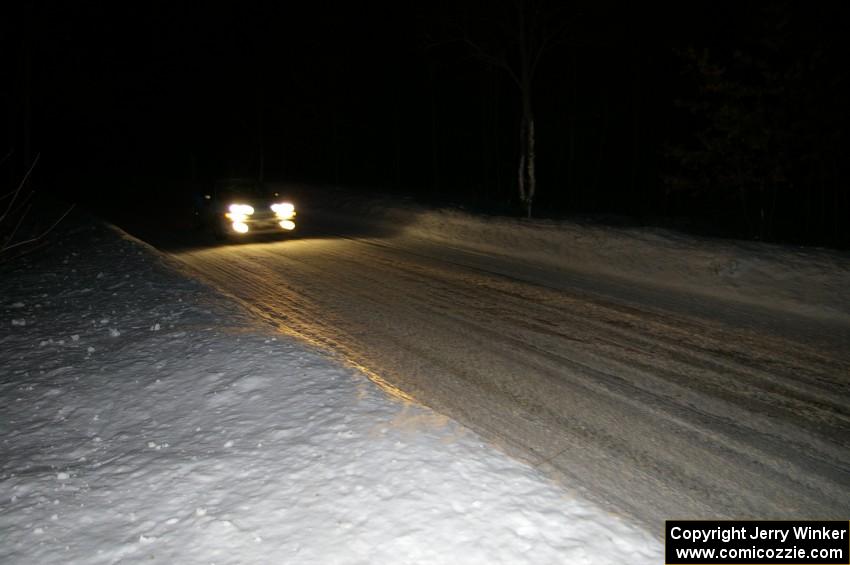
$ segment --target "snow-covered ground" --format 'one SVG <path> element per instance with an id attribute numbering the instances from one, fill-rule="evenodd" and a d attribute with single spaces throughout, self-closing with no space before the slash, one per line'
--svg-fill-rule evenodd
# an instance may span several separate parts
<path id="1" fill-rule="evenodd" d="M 228 244 L 183 246 L 161 243 L 180 264 L 274 327 L 331 350 L 375 376 L 547 472 L 572 490 L 659 535 L 662 522 L 672 517 L 710 519 L 843 519 L 850 504 L 850 417 L 850 361 L 846 287 L 847 268 L 840 253 L 690 238 L 648 230 L 629 230 L 474 216 L 462 212 L 424 209 L 389 200 L 360 199 L 342 191 L 328 199 L 304 190 L 299 237 Z M 704 256 L 716 257 L 723 248 L 737 265 L 766 264 L 761 275 L 742 274 L 739 280 L 707 271 Z"/>
<path id="2" fill-rule="evenodd" d="M 638 285 L 689 293 L 740 303 L 850 323 L 850 301 L 846 292 L 850 285 L 850 254 L 824 249 L 775 245 L 755 242 L 696 237 L 658 228 L 623 228 L 563 221 L 479 216 L 456 209 L 435 209 L 380 195 L 366 196 L 343 189 L 302 187 L 303 194 L 321 192 L 323 211 L 350 221 L 364 218 L 370 225 L 380 224 L 395 230 L 395 239 L 421 240 L 459 247 L 488 255 L 497 255 L 597 279 L 602 277 L 626 285 Z"/>
<path id="3" fill-rule="evenodd" d="M 0 423 L 3 433 L 0 479 L 0 561 L 7 563 L 660 563 L 663 557 L 656 536 L 633 527 L 483 442 L 478 436 L 441 415 L 387 394 L 362 374 L 258 322 L 226 298 L 177 273 L 168 261 L 141 243 L 78 216 L 65 226 L 54 247 L 1 267 L 0 292 Z"/>

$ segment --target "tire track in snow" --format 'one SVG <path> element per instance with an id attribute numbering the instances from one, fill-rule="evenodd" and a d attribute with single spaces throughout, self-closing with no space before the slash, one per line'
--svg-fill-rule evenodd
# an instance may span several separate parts
<path id="1" fill-rule="evenodd" d="M 844 425 L 849 422 L 846 405 L 834 394 L 838 383 L 831 382 L 821 390 L 808 386 L 797 386 L 797 380 L 802 380 L 805 375 L 804 369 L 792 365 L 780 373 L 769 373 L 762 371 L 752 363 L 744 363 L 720 349 L 722 344 L 715 343 L 710 350 L 697 344 L 683 347 L 678 343 L 684 336 L 680 335 L 670 339 L 656 329 L 651 339 L 643 337 L 650 324 L 643 324 L 642 331 L 625 331 L 613 324 L 620 312 L 608 312 L 600 308 L 591 316 L 572 315 L 562 306 L 558 309 L 548 308 L 562 318 L 571 317 L 570 321 L 582 326 L 593 325 L 598 331 L 584 333 L 585 337 L 552 330 L 551 326 L 561 326 L 546 320 L 529 321 L 524 317 L 513 316 L 508 325 L 540 334 L 537 339 L 551 335 L 586 344 L 585 349 L 602 349 L 609 361 L 617 360 L 623 365 L 646 368 L 649 374 L 671 375 L 670 380 L 673 384 L 684 376 L 690 377 L 692 387 L 705 387 L 710 396 L 722 396 L 729 402 L 743 401 L 749 409 L 758 404 L 760 413 L 772 409 L 781 411 L 784 418 L 803 414 L 811 419 L 813 414 L 825 413 L 841 419 Z M 525 310 L 531 302 L 539 309 L 541 304 L 526 297 L 512 295 L 503 292 L 501 296 L 520 303 L 513 310 L 504 308 L 490 314 L 494 317 L 512 316 L 515 312 Z M 663 370 L 653 371 L 653 362 L 660 356 L 664 357 L 665 365 L 679 367 L 681 374 Z M 446 274 L 441 272 L 439 277 L 428 272 L 418 272 L 418 280 L 443 280 Z M 481 292 L 480 285 L 464 297 L 462 292 L 458 293 L 462 298 L 477 300 Z M 426 295 L 444 297 L 453 290 L 449 287 Z M 815 418 L 807 423 L 822 432 L 824 423 Z M 419 295 L 410 299 L 423 301 L 432 307 L 440 307 L 439 302 L 425 300 Z M 467 288 L 466 280 L 453 281 L 454 289 Z M 833 368 L 835 374 L 850 372 L 850 368 L 845 363 L 844 367 Z M 762 401 L 760 397 L 781 399 L 788 407 L 766 400 Z M 677 328 L 668 322 L 660 329 L 669 333 Z M 486 304 L 498 303 L 498 297 L 487 297 Z M 777 385 L 776 380 L 787 375 L 782 386 Z M 389 262 L 388 267 L 405 268 Z M 695 371 L 699 373 L 699 379 L 693 379 Z M 594 335 L 591 341 L 586 335 Z M 616 340 L 604 335 L 611 334 Z"/>
<path id="2" fill-rule="evenodd" d="M 664 517 L 838 517 L 848 504 L 848 472 L 847 359 L 831 357 L 789 341 L 694 320 L 631 308 L 578 294 L 543 287 L 357 240 L 304 240 L 280 244 L 235 246 L 180 254 L 181 260 L 278 327 L 338 352 L 348 360 L 505 445 L 512 452 L 550 468 L 597 499 L 625 511 L 656 530 Z"/>

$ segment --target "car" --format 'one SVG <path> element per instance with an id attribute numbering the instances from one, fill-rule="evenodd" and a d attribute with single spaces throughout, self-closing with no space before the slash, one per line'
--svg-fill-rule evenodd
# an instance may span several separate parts
<path id="1" fill-rule="evenodd" d="M 204 195 L 205 209 L 204 215 L 208 224 L 219 237 L 242 238 L 253 235 L 276 233 L 292 233 L 296 228 L 295 220 L 297 213 L 294 202 L 283 195 L 277 190 L 268 188 L 259 183 L 234 179 L 217 182 L 211 194 Z"/>

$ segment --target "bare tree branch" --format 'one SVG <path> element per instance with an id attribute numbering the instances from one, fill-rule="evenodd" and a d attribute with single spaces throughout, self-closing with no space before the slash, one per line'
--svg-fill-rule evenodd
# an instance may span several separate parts
<path id="1" fill-rule="evenodd" d="M 35 166 L 40 158 L 40 154 L 41 153 L 37 154 L 28 170 L 14 192 L 13 196 L 6 209 L 2 216 L 0 216 L 0 223 L 2 223 L 12 209 L 13 205 L 17 198 L 20 192 L 25 185 Z"/>
<path id="2" fill-rule="evenodd" d="M 76 205 L 72 204 L 50 227 L 36 236 L 11 245 L 7 245 L 0 249 L 0 256 L 12 249 L 37 242 L 41 240 L 45 237 L 73 210 Z"/>
<path id="3" fill-rule="evenodd" d="M 0 252 L 6 249 L 6 245 L 10 242 L 14 240 L 15 235 L 22 224 L 32 206 L 33 205 L 29 204 L 24 211 L 20 214 L 17 222 L 9 235 L 5 239 L 3 242 L 2 247 L 0 247 Z"/>
<path id="4" fill-rule="evenodd" d="M 504 57 L 498 57 L 487 52 L 479 45 L 467 37 L 464 37 L 463 41 L 475 51 L 475 56 L 485 62 L 491 65 L 505 70 L 517 86 L 521 87 L 521 82 L 514 70 Z"/>

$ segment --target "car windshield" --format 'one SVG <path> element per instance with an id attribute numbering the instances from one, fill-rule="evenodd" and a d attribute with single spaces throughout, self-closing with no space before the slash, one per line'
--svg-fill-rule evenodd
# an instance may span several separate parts
<path id="1" fill-rule="evenodd" d="M 229 200 L 240 199 L 253 201 L 260 200 L 270 200 L 279 196 L 277 192 L 255 182 L 245 181 L 227 181 L 219 184 L 216 191 L 217 198 L 221 200 Z"/>

